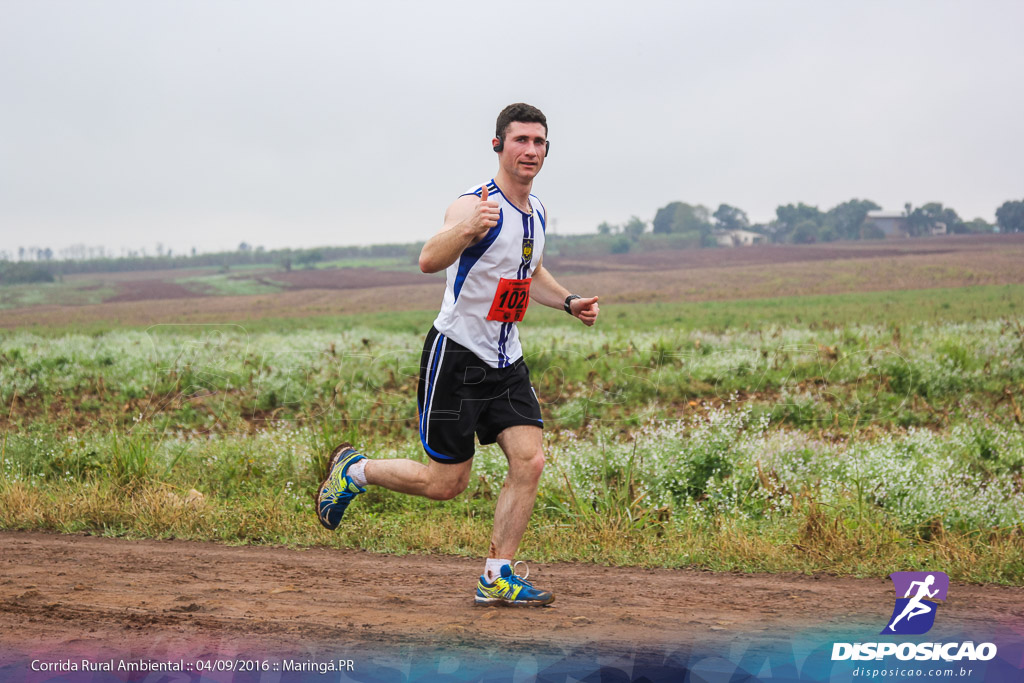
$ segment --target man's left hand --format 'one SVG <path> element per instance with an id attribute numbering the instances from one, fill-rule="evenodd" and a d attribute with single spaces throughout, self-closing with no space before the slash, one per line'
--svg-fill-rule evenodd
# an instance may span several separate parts
<path id="1" fill-rule="evenodd" d="M 570 302 L 571 313 L 587 326 L 593 326 L 599 314 L 598 296 L 574 299 Z"/>

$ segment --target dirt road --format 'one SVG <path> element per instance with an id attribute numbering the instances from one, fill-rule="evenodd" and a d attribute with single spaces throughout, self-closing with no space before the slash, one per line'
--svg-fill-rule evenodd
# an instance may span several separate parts
<path id="1" fill-rule="evenodd" d="M 566 564 L 532 567 L 533 578 L 558 596 L 553 607 L 538 609 L 477 608 L 471 598 L 479 561 L 448 557 L 384 556 L 352 551 L 227 546 L 177 541 L 134 541 L 78 535 L 0 532 L 0 664 L 48 653 L 72 656 L 231 656 L 246 653 L 317 656 L 342 652 L 393 651 L 436 647 L 560 654 L 568 652 L 665 652 L 685 644 L 727 651 L 731 646 L 791 639 L 801 632 L 835 629 L 873 639 L 893 609 L 894 590 L 887 578 L 857 579 L 787 575 L 735 575 L 683 570 L 637 570 Z M 1014 632 L 1024 639 L 1024 588 L 953 585 L 932 634 Z"/>

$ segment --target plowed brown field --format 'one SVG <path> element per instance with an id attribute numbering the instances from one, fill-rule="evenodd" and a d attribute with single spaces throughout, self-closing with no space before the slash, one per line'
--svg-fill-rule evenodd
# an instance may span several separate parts
<path id="1" fill-rule="evenodd" d="M 780 245 L 694 250 L 671 250 L 585 258 L 565 254 L 545 258 L 545 265 L 569 290 L 601 294 L 603 304 L 663 301 L 707 301 L 994 284 L 1024 284 L 1024 234 L 976 236 L 955 236 L 897 241 L 796 246 Z M 5 310 L 0 317 L 0 328 L 88 324 L 103 320 L 125 325 L 168 323 L 242 322 L 262 318 L 299 318 L 308 316 L 432 309 L 438 307 L 443 291 L 443 276 L 369 269 L 338 269 L 251 274 L 289 286 L 282 293 L 241 296 L 215 296 L 187 290 L 174 282 L 184 271 L 157 271 L 129 279 L 124 273 L 109 276 L 122 292 L 108 303 L 83 305 L 45 305 Z"/>

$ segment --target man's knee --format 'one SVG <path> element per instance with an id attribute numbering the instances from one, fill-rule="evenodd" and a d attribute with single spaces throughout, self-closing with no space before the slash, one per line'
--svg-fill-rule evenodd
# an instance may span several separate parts
<path id="1" fill-rule="evenodd" d="M 453 499 L 466 489 L 466 485 L 457 484 L 455 485 L 442 485 L 438 484 L 431 488 L 428 493 L 428 497 L 433 500 L 441 501 L 445 501 Z"/>
<path id="2" fill-rule="evenodd" d="M 534 482 L 539 481 L 546 461 L 543 449 L 538 447 L 534 452 L 516 460 L 514 465 L 509 466 L 515 469 L 517 475 Z"/>
<path id="3" fill-rule="evenodd" d="M 532 470 L 536 478 L 539 480 L 543 471 L 546 461 L 544 453 L 542 449 L 539 449 L 531 461 Z"/>
<path id="4" fill-rule="evenodd" d="M 433 480 L 427 490 L 427 497 L 431 499 L 441 501 L 453 499 L 461 493 L 468 487 L 469 479 L 469 473 L 467 472 L 454 480 Z"/>

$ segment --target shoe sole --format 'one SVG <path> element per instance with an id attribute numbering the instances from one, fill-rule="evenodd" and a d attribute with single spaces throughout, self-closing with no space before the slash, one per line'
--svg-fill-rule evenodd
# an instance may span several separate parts
<path id="1" fill-rule="evenodd" d="M 543 601 L 508 600 L 500 598 L 487 598 L 475 597 L 475 605 L 486 606 L 497 606 L 522 608 L 531 607 L 541 607 L 549 605 L 554 602 L 555 598 L 552 594 L 549 600 Z"/>
<path id="2" fill-rule="evenodd" d="M 354 447 L 349 442 L 343 442 L 332 451 L 328 457 L 328 463 L 326 476 L 319 486 L 316 498 L 316 516 L 321 525 L 327 530 L 332 531 L 336 529 L 327 525 L 320 516 L 320 507 L 323 491 L 330 477 L 334 467 L 338 460 L 350 450 L 355 451 Z"/>

